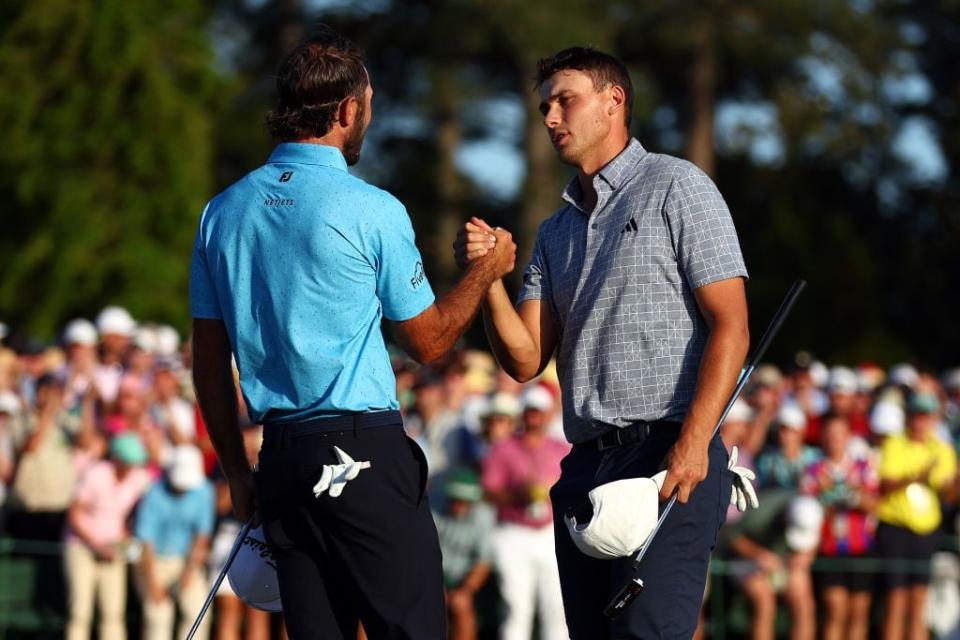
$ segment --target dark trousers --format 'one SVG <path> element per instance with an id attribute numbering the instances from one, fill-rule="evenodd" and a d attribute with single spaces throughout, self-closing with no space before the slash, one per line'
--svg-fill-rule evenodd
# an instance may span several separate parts
<path id="1" fill-rule="evenodd" d="M 405 435 L 398 412 L 360 414 L 353 423 L 351 418 L 336 418 L 343 429 L 333 431 L 328 420 L 288 425 L 267 424 L 255 486 L 265 534 L 276 559 L 281 596 L 288 633 L 292 640 L 320 639 L 354 640 L 361 620 L 369 639 L 443 640 L 446 636 L 446 619 L 440 549 L 436 530 L 424 492 L 427 475 L 426 460 L 418 445 Z M 316 498 L 311 490 L 320 477 L 324 465 L 338 464 L 333 448 L 335 444 L 357 461 L 369 461 L 372 465 L 346 484 L 341 495 L 332 499 L 327 492 Z"/>
<path id="2" fill-rule="evenodd" d="M 695 488 L 687 504 L 676 504 L 659 531 L 636 574 L 632 569 L 632 559 L 598 560 L 581 553 L 573 543 L 562 519 L 567 511 L 581 512 L 590 489 L 617 479 L 652 476 L 662 468 L 664 458 L 678 437 L 679 425 L 675 423 L 654 423 L 648 435 L 639 442 L 599 452 L 594 442 L 576 445 L 563 461 L 561 478 L 551 490 L 555 519 L 556 549 L 566 618 L 571 640 L 629 639 L 649 640 L 663 638 L 689 640 L 695 631 L 705 587 L 709 556 L 715 544 L 719 528 L 724 521 L 731 494 L 731 473 L 727 471 L 728 455 L 719 437 L 714 437 L 709 446 L 709 470 L 707 478 Z M 646 588 L 614 622 L 603 616 L 604 607 L 632 577 L 641 577 Z"/>

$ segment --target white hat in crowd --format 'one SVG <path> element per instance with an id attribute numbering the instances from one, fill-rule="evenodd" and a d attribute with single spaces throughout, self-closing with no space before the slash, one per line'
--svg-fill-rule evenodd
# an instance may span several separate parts
<path id="1" fill-rule="evenodd" d="M 173 448 L 168 467 L 168 476 L 171 486 L 178 491 L 189 491 L 202 485 L 206 479 L 202 455 L 199 449 L 193 445 L 183 444 Z"/>
<path id="2" fill-rule="evenodd" d="M 153 326 L 142 326 L 136 328 L 133 335 L 133 345 L 140 349 L 152 353 L 156 351 L 157 346 L 156 331 Z"/>
<path id="3" fill-rule="evenodd" d="M 754 415 L 753 409 L 743 399 L 738 397 L 725 418 L 724 422 L 746 422 L 751 420 Z"/>
<path id="4" fill-rule="evenodd" d="M 178 332 L 172 327 L 168 325 L 160 325 L 154 329 L 155 348 L 157 355 L 167 357 L 172 357 L 177 355 L 180 345 L 180 337 Z"/>
<path id="5" fill-rule="evenodd" d="M 786 517 L 786 540 L 788 547 L 794 551 L 801 552 L 811 551 L 816 548 L 820 541 L 824 512 L 823 507 L 817 499 L 811 496 L 800 496 L 792 499 L 787 508 Z"/>
<path id="6" fill-rule="evenodd" d="M 829 379 L 829 370 L 823 362 L 819 361 L 813 361 L 810 365 L 808 371 L 811 380 L 814 386 L 821 388 L 827 386 Z"/>
<path id="7" fill-rule="evenodd" d="M 801 431 L 806 428 L 807 418 L 802 408 L 794 402 L 784 402 L 778 411 L 777 418 L 779 425 L 794 430 Z"/>
<path id="8" fill-rule="evenodd" d="M 101 311 L 97 317 L 96 322 L 96 327 L 101 336 L 109 334 L 129 337 L 133 334 L 136 324 L 132 317 L 126 309 L 118 306 L 108 306 Z"/>
<path id="9" fill-rule="evenodd" d="M 906 363 L 902 363 L 894 366 L 890 370 L 888 378 L 891 383 L 896 385 L 900 385 L 912 388 L 917 382 L 919 378 L 919 374 L 915 367 Z"/>
<path id="10" fill-rule="evenodd" d="M 522 393 L 521 402 L 524 410 L 531 409 L 541 411 L 548 411 L 552 409 L 554 405 L 554 399 L 551 393 L 544 387 L 538 384 L 528 388 Z"/>
<path id="11" fill-rule="evenodd" d="M 574 543 L 585 555 L 600 559 L 608 559 L 625 557 L 633 554 L 644 545 L 655 527 L 659 516 L 659 493 L 666 475 L 665 470 L 650 478 L 636 478 L 620 480 L 600 485 L 589 492 L 588 496 L 593 508 L 592 517 L 587 523 L 578 523 L 575 517 L 565 516 L 565 524 Z"/>
<path id="12" fill-rule="evenodd" d="M 482 414 L 484 418 L 496 416 L 517 417 L 521 410 L 519 402 L 515 396 L 511 394 L 503 392 L 499 392 L 494 394 L 488 401 L 486 408 Z"/>
<path id="13" fill-rule="evenodd" d="M 19 398 L 11 391 L 5 390 L 0 392 L 0 413 L 5 413 L 15 417 L 20 413 L 22 407 Z"/>
<path id="14" fill-rule="evenodd" d="M 828 386 L 830 393 L 841 394 L 855 394 L 859 389 L 859 381 L 856 374 L 853 370 L 846 367 L 835 366 L 830 371 Z"/>
<path id="15" fill-rule="evenodd" d="M 238 551 L 228 571 L 228 579 L 233 590 L 243 602 L 257 609 L 273 612 L 282 611 L 282 607 L 276 570 L 276 563 L 262 531 L 262 527 L 258 526 L 247 533 L 242 540 Z"/>
<path id="16" fill-rule="evenodd" d="M 88 320 L 82 318 L 78 318 L 70 321 L 65 327 L 62 340 L 65 345 L 72 345 L 95 346 L 98 341 L 98 334 L 95 326 Z"/>
<path id="17" fill-rule="evenodd" d="M 905 426 L 905 412 L 902 406 L 891 400 L 880 400 L 874 406 L 869 417 L 869 425 L 872 432 L 879 435 L 891 435 L 903 433 Z"/>

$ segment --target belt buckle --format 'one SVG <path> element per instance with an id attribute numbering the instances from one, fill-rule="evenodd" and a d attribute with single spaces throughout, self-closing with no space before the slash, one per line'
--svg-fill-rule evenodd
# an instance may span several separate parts
<path id="1" fill-rule="evenodd" d="M 598 443 L 598 450 L 601 452 L 623 445 L 621 429 L 615 426 L 614 429 L 599 437 L 597 441 Z M 604 438 L 614 433 L 614 442 L 608 444 L 604 442 Z"/>

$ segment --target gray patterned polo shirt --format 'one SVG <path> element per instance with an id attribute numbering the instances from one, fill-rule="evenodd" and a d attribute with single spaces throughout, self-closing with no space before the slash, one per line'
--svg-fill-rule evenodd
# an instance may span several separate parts
<path id="1" fill-rule="evenodd" d="M 557 366 L 562 388 L 564 430 L 570 443 L 580 443 L 637 420 L 682 419 L 692 399 L 708 331 L 692 291 L 712 282 L 747 274 L 729 209 L 711 179 L 691 163 L 667 155 L 648 153 L 635 139 L 592 180 L 599 201 L 590 215 L 582 210 L 579 184 L 574 177 L 562 195 L 568 204 L 541 224 L 531 260 L 525 269 L 519 302 L 538 298 L 548 305 L 558 332 Z"/>

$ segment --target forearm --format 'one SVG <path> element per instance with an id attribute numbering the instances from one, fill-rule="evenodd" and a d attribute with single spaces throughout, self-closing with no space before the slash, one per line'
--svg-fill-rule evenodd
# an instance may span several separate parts
<path id="1" fill-rule="evenodd" d="M 198 535 L 195 539 L 188 554 L 184 569 L 184 574 L 186 575 L 203 566 L 206 561 L 209 548 L 209 536 L 203 535 Z"/>
<path id="2" fill-rule="evenodd" d="M 730 397 L 742 369 L 749 346 L 749 336 L 745 325 L 741 326 L 737 323 L 716 324 L 709 334 L 698 374 L 698 380 L 695 393 L 681 430 L 681 437 L 700 443 L 705 447 L 710 440 L 717 422 Z"/>
<path id="3" fill-rule="evenodd" d="M 210 437 L 224 473 L 230 481 L 250 474 L 250 467 L 239 425 L 238 405 L 232 372 L 229 362 L 211 362 L 202 359 L 194 363 L 194 383 L 199 404 Z"/>
<path id="4" fill-rule="evenodd" d="M 471 593 L 477 593 L 489 577 L 490 571 L 490 565 L 488 562 L 480 561 L 471 568 L 461 583 L 460 588 L 466 589 Z"/>
<path id="5" fill-rule="evenodd" d="M 539 345 L 512 304 L 502 280 L 497 280 L 490 287 L 483 303 L 483 318 L 485 331 L 492 350 L 500 366 L 512 377 L 521 382 L 526 382 L 540 373 L 541 355 Z"/>

